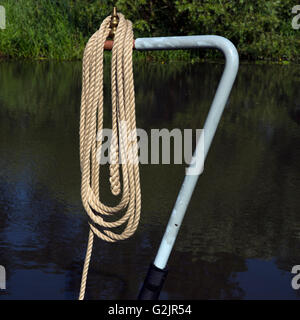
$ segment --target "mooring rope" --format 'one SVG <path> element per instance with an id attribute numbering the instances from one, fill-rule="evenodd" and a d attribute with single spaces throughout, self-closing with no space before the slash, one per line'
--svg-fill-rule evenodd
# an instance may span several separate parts
<path id="1" fill-rule="evenodd" d="M 79 300 L 84 300 L 88 271 L 93 247 L 94 235 L 108 242 L 113 242 L 129 238 L 136 230 L 139 222 L 141 207 L 141 198 L 136 130 L 135 101 L 132 61 L 132 52 L 133 36 L 132 23 L 118 12 L 119 22 L 115 35 L 112 52 L 111 67 L 112 127 L 112 137 L 110 147 L 110 183 L 112 195 L 118 196 L 122 192 L 120 203 L 113 207 L 107 206 L 100 200 L 99 183 L 100 166 L 99 158 L 101 154 L 103 119 L 103 58 L 104 44 L 109 34 L 111 17 L 110 15 L 102 22 L 100 29 L 95 32 L 89 40 L 84 50 L 83 63 L 82 88 L 80 122 L 80 160 L 82 180 L 81 185 L 81 196 L 83 205 L 89 217 L 90 229 L 86 254 L 82 276 Z M 122 217 L 113 222 L 104 221 L 105 216 L 110 216 L 123 211 Z M 109 229 L 125 225 L 122 232 L 118 233 Z M 119 175 L 122 171 L 122 179 Z"/>

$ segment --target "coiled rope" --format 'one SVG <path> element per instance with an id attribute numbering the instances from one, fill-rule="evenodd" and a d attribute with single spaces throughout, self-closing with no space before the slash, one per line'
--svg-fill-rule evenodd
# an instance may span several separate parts
<path id="1" fill-rule="evenodd" d="M 89 40 L 84 50 L 83 63 L 82 88 L 80 122 L 80 145 L 81 185 L 81 196 L 83 205 L 89 217 L 90 229 L 86 254 L 82 276 L 79 300 L 84 300 L 88 271 L 93 247 L 94 235 L 108 242 L 113 242 L 129 238 L 136 230 L 139 222 L 141 207 L 141 198 L 136 130 L 135 99 L 132 63 L 132 52 L 133 36 L 132 23 L 118 12 L 119 22 L 114 39 L 114 43 L 112 51 L 111 68 L 112 137 L 110 147 L 110 184 L 112 194 L 116 196 L 121 194 L 120 170 L 122 174 L 122 195 L 119 204 L 113 207 L 108 206 L 101 202 L 99 188 L 100 167 L 99 158 L 101 154 L 103 119 L 103 60 L 104 44 L 109 34 L 111 16 L 106 17 L 99 28 Z M 123 216 L 114 222 L 105 221 L 105 216 L 111 216 L 120 212 L 124 212 Z M 109 229 L 125 225 L 121 233 L 114 232 Z"/>

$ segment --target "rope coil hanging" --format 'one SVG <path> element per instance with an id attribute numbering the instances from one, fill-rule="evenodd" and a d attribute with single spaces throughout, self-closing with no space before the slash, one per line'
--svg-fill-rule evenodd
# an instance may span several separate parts
<path id="1" fill-rule="evenodd" d="M 103 119 L 103 60 L 104 44 L 111 30 L 110 24 L 112 16 L 105 18 L 100 27 L 89 40 L 84 51 L 82 73 L 82 85 L 80 123 L 80 155 L 81 177 L 81 196 L 83 205 L 89 217 L 89 223 L 90 229 L 86 254 L 82 276 L 79 300 L 84 300 L 89 265 L 93 247 L 94 235 L 105 241 L 112 242 L 129 238 L 136 230 L 139 222 L 141 209 L 141 198 L 136 129 L 134 82 L 133 78 L 132 57 L 133 32 L 131 21 L 125 19 L 122 14 L 118 13 L 119 21 L 114 38 L 114 44 L 112 49 L 111 70 L 112 133 L 110 148 L 110 183 L 112 195 L 121 195 L 121 200 L 115 207 L 106 206 L 100 199 L 99 181 L 100 177 L 100 167 L 99 158 L 101 154 Z M 122 217 L 112 222 L 105 221 L 105 216 L 111 216 L 121 212 L 125 212 Z M 110 229 L 125 225 L 123 232 L 117 233 Z M 122 189 L 121 186 L 121 179 L 120 172 L 122 172 Z"/>

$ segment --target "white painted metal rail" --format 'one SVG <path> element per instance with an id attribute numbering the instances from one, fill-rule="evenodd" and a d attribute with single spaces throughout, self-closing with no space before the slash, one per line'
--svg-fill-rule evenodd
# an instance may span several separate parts
<path id="1" fill-rule="evenodd" d="M 225 57 L 225 67 L 215 95 L 205 122 L 204 129 L 205 138 L 204 139 L 204 160 L 205 160 L 213 139 L 222 114 L 230 93 L 238 71 L 239 63 L 239 58 L 238 53 L 234 45 L 227 39 L 221 36 L 207 35 L 201 36 L 164 37 L 143 38 L 135 39 L 135 48 L 138 50 L 166 50 L 183 49 L 206 48 L 215 48 L 221 50 Z M 183 219 L 201 171 L 195 173 L 188 169 L 175 204 L 154 262 L 155 266 L 160 269 L 165 269 Z M 201 156 L 200 136 L 193 158 Z"/>

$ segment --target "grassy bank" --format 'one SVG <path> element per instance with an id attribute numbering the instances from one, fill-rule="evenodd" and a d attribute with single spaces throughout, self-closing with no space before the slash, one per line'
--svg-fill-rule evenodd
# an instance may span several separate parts
<path id="1" fill-rule="evenodd" d="M 299 62 L 300 42 L 300 30 L 294 30 L 291 25 L 293 16 L 292 7 L 296 5 L 295 0 L 284 0 L 278 1 L 270 0 L 253 2 L 241 0 L 200 0 L 196 1 L 178 0 L 120 0 L 116 1 L 74 0 L 0 0 L 0 4 L 6 8 L 6 30 L 0 30 L 0 56 L 13 58 L 48 59 L 68 60 L 81 59 L 84 47 L 88 39 L 97 29 L 105 17 L 110 14 L 112 6 L 116 4 L 121 12 L 129 19 L 134 22 L 135 37 L 205 34 L 217 34 L 229 38 L 238 48 L 241 58 L 249 60 L 284 61 L 290 61 Z M 135 58 L 164 61 L 177 60 L 196 60 L 206 58 L 215 58 L 222 57 L 215 51 L 170 51 L 151 53 L 135 53 Z"/>

